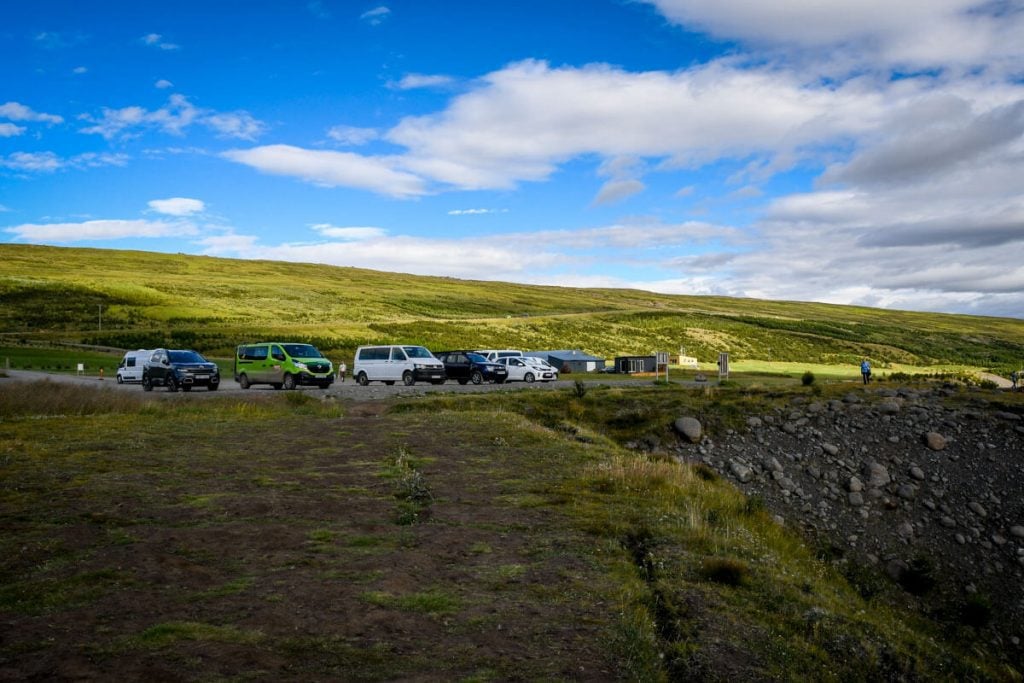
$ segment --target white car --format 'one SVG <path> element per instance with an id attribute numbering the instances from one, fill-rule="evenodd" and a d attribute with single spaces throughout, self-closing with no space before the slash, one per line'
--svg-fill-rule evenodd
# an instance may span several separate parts
<path id="1" fill-rule="evenodd" d="M 506 381 L 523 381 L 527 383 L 532 383 L 536 381 L 541 381 L 545 382 L 557 380 L 559 373 L 549 366 L 547 368 L 527 361 L 531 360 L 524 357 L 503 357 L 494 361 L 508 368 L 508 376 Z"/>

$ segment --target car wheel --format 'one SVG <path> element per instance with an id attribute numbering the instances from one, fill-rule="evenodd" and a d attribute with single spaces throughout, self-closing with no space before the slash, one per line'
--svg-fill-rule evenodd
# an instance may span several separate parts
<path id="1" fill-rule="evenodd" d="M 173 393 L 178 391 L 178 385 L 176 380 L 172 376 L 166 380 L 166 385 L 169 392 Z"/>
<path id="2" fill-rule="evenodd" d="M 144 391 L 152 391 L 153 387 L 151 379 L 147 376 L 144 375 L 142 379 L 142 387 Z"/>
<path id="3" fill-rule="evenodd" d="M 117 384 L 123 384 L 123 379 L 121 375 L 117 375 L 116 380 Z"/>
<path id="4" fill-rule="evenodd" d="M 289 373 L 285 373 L 283 380 L 283 385 L 284 389 L 289 390 L 294 390 L 296 387 L 296 381 L 295 376 Z"/>
<path id="5" fill-rule="evenodd" d="M 415 384 L 415 378 L 412 372 L 407 370 L 403 374 L 402 378 L 403 382 L 406 386 L 411 386 Z"/>
<path id="6" fill-rule="evenodd" d="M 246 390 L 250 388 L 251 384 L 249 379 L 246 374 L 241 374 L 238 379 L 238 382 L 241 389 Z"/>
<path id="7" fill-rule="evenodd" d="M 365 372 L 360 372 L 356 379 L 357 383 L 362 386 L 367 386 L 369 382 L 368 378 Z"/>
<path id="8" fill-rule="evenodd" d="M 524 376 L 524 381 L 528 383 L 533 383 L 535 380 L 535 375 L 531 372 L 527 372 Z"/>
<path id="9" fill-rule="evenodd" d="M 480 385 L 483 381 L 483 376 L 481 372 L 477 370 L 476 370 L 471 373 L 470 381 L 475 385 Z"/>

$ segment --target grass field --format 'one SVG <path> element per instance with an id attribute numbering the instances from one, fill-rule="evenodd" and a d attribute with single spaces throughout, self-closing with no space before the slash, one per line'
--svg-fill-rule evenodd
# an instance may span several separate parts
<path id="1" fill-rule="evenodd" d="M 809 366 L 853 367 L 866 356 L 880 369 L 887 366 L 955 366 L 1007 374 L 1024 360 L 1024 320 L 904 312 L 820 304 L 654 294 L 642 291 L 545 287 L 412 276 L 349 268 L 123 251 L 64 248 L 0 244 L 0 346 L 16 346 L 26 342 L 75 342 L 123 348 L 192 347 L 215 357 L 228 357 L 236 344 L 263 339 L 304 340 L 333 356 L 350 357 L 357 345 L 376 343 L 419 343 L 432 348 L 578 348 L 602 357 L 684 349 L 709 363 L 725 350 L 735 363 L 790 363 Z"/>
<path id="2" fill-rule="evenodd" d="M 636 425 L 687 411 L 701 416 L 713 434 L 764 402 L 789 400 L 785 394 L 607 386 L 579 395 L 570 390 L 346 405 L 298 393 L 187 402 L 40 382 L 16 393 L 8 384 L 0 394 L 0 515 L 7 529 L 0 539 L 0 654 L 6 672 L 21 678 L 359 679 L 509 680 L 685 680 L 722 678 L 790 680 L 1001 679 L 1009 672 L 928 622 L 903 612 L 883 591 L 869 601 L 754 502 L 707 470 L 625 450 L 618 444 L 641 435 Z"/>

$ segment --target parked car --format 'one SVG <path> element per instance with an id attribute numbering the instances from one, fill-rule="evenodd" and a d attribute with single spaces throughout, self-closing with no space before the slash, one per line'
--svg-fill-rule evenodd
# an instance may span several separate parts
<path id="1" fill-rule="evenodd" d="M 357 348 L 353 368 L 353 376 L 359 384 L 365 386 L 371 381 L 381 381 L 391 386 L 399 379 L 406 385 L 412 385 L 419 381 L 429 381 L 434 384 L 443 384 L 446 378 L 445 367 L 429 350 L 422 346 L 383 345 L 379 346 L 364 346 Z"/>
<path id="2" fill-rule="evenodd" d="M 300 385 L 314 385 L 326 390 L 333 382 L 334 376 L 332 364 L 313 345 L 301 343 L 263 342 L 259 343 L 239 345 L 236 349 L 234 365 L 234 377 L 242 389 L 247 389 L 254 384 L 268 384 L 277 389 L 283 388 L 291 390 Z"/>
<path id="3" fill-rule="evenodd" d="M 558 379 L 559 370 L 547 361 L 541 358 L 524 356 L 522 360 L 540 369 L 554 373 L 554 379 Z"/>
<path id="4" fill-rule="evenodd" d="M 139 350 L 126 352 L 119 364 L 116 373 L 116 380 L 118 384 L 137 382 L 141 382 L 145 363 L 153 353 L 153 350 L 137 349 Z"/>
<path id="5" fill-rule="evenodd" d="M 195 386 L 204 386 L 212 392 L 219 387 L 220 373 L 217 365 L 208 361 L 194 350 L 177 350 L 155 349 L 143 368 L 142 384 L 144 391 L 151 391 L 154 386 L 165 386 L 170 392 L 175 392 L 179 389 L 188 392 Z"/>
<path id="6" fill-rule="evenodd" d="M 510 357 L 523 357 L 523 352 L 519 350 L 503 349 L 505 350 L 479 350 L 474 351 L 488 360 L 493 362 L 498 360 L 499 358 Z"/>
<path id="7" fill-rule="evenodd" d="M 529 362 L 530 358 L 504 357 L 496 361 L 507 369 L 507 381 L 523 381 L 529 383 L 537 381 L 555 381 L 558 377 L 558 372 L 549 366 L 545 367 Z"/>
<path id="8" fill-rule="evenodd" d="M 507 368 L 502 364 L 488 361 L 484 356 L 472 351 L 450 351 L 437 353 L 437 358 L 443 362 L 448 379 L 454 379 L 463 385 L 469 382 L 480 384 L 485 381 L 499 383 L 506 381 L 508 374 Z"/>

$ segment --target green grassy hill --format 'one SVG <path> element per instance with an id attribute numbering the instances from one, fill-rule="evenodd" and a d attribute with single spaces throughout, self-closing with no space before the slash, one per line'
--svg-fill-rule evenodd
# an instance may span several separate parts
<path id="1" fill-rule="evenodd" d="M 809 363 L 853 364 L 866 355 L 878 364 L 961 365 L 1007 373 L 1024 358 L 1024 320 L 909 312 L 832 305 L 701 296 L 676 296 L 629 290 L 547 287 L 394 274 L 361 269 L 264 261 L 247 261 L 172 254 L 6 244 L 0 247 L 0 344 L 27 341 L 67 341 L 118 347 L 189 346 L 214 354 L 227 354 L 237 343 L 265 338 L 306 340 L 333 354 L 350 353 L 359 344 L 392 342 L 417 343 L 433 347 L 579 348 L 603 357 L 684 348 L 688 354 L 711 362 L 721 350 L 730 352 L 734 360 L 790 361 Z M 97 317 L 102 305 L 102 331 Z"/>

